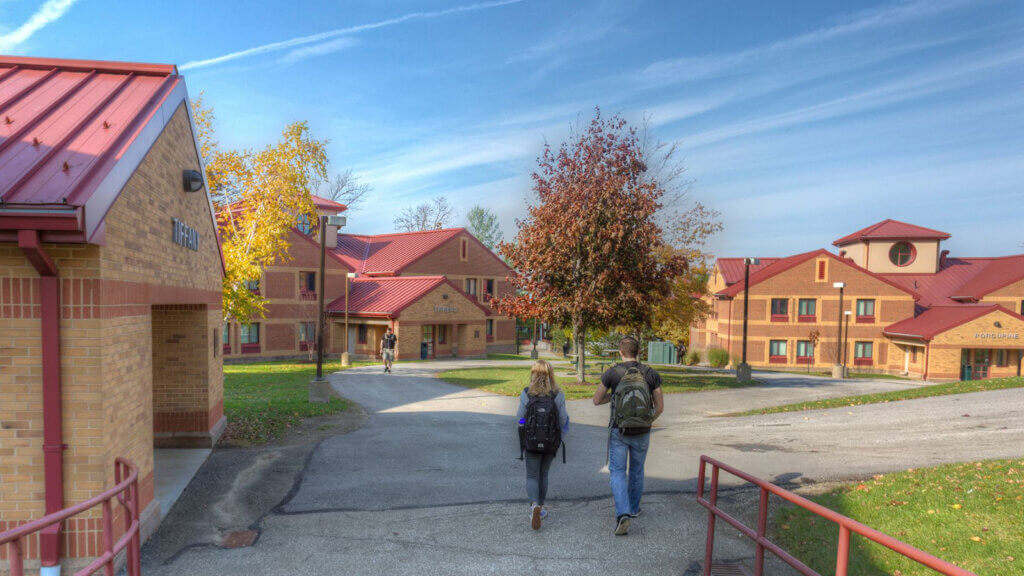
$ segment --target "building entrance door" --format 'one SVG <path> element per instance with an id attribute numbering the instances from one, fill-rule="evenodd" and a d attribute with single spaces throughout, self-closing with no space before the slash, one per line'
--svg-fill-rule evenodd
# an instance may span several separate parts
<path id="1" fill-rule="evenodd" d="M 434 329 L 433 325 L 424 325 L 422 328 L 422 344 L 426 345 L 426 358 L 434 358 L 434 338 L 433 340 Z"/>
<path id="2" fill-rule="evenodd" d="M 973 352 L 973 362 L 972 379 L 977 380 L 987 379 L 988 377 L 991 358 L 991 351 L 987 349 L 975 349 Z"/>

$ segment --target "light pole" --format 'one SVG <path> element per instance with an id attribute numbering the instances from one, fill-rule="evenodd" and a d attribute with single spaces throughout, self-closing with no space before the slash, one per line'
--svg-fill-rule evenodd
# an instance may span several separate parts
<path id="1" fill-rule="evenodd" d="M 846 326 L 843 340 L 842 353 L 843 376 L 845 379 L 848 375 L 847 361 L 848 351 L 848 340 L 849 322 L 853 313 L 850 309 L 843 312 Z"/>
<path id="2" fill-rule="evenodd" d="M 320 244 L 320 252 L 318 298 L 317 354 L 317 361 L 316 378 L 310 383 L 309 392 L 309 401 L 325 403 L 329 401 L 330 396 L 323 373 L 323 358 L 325 322 L 324 298 L 325 286 L 326 229 L 328 225 L 342 227 L 346 224 L 346 217 L 333 215 L 331 216 L 320 216 L 319 220 Z"/>
<path id="3" fill-rule="evenodd" d="M 743 321 L 742 344 L 742 358 L 741 363 L 737 368 L 737 380 L 740 382 L 748 382 L 751 378 L 751 369 L 747 361 L 747 345 L 748 323 L 749 295 L 749 270 L 751 264 L 756 265 L 761 264 L 758 258 L 745 258 L 744 291 Z"/>
<path id="4" fill-rule="evenodd" d="M 345 283 L 345 306 L 344 341 L 344 348 L 341 357 L 341 366 L 347 367 L 351 366 L 349 350 L 349 296 L 351 279 L 357 277 L 357 274 L 353 273 L 347 273 Z"/>
<path id="5" fill-rule="evenodd" d="M 833 366 L 832 375 L 833 378 L 844 378 L 844 372 L 841 361 L 842 345 L 843 303 L 843 294 L 845 286 L 845 282 L 834 282 L 833 287 L 839 289 L 838 321 L 836 345 L 836 361 Z"/>

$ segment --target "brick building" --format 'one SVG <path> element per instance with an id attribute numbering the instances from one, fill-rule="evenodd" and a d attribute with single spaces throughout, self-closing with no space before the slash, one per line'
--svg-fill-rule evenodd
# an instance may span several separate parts
<path id="1" fill-rule="evenodd" d="M 114 485 L 114 457 L 127 457 L 138 466 L 144 535 L 159 521 L 161 503 L 154 498 L 154 446 L 211 446 L 223 429 L 222 352 L 220 346 L 222 262 L 210 200 L 205 190 L 185 83 L 174 66 L 28 58 L 0 57 L 0 494 L 0 531 L 89 498 Z M 51 529 L 25 543 L 30 556 L 49 566 L 100 550 L 99 509 L 67 521 L 61 534 Z"/>
<path id="2" fill-rule="evenodd" d="M 482 356 L 489 352 L 512 352 L 515 348 L 515 319 L 499 315 L 487 303 L 491 297 L 512 289 L 506 278 L 510 270 L 505 263 L 464 228 L 420 232 L 373 235 L 339 234 L 336 228 L 328 227 L 325 266 L 325 306 L 328 316 L 324 351 L 338 355 L 345 349 L 345 280 L 350 277 L 348 349 L 353 358 L 377 358 L 380 339 L 388 325 L 394 327 L 399 338 L 397 358 L 433 358 Z M 258 286 L 252 286 L 267 299 L 266 316 L 247 325 L 234 324 L 225 327 L 223 349 L 227 358 L 285 357 L 306 354 L 315 346 L 319 257 L 319 237 L 309 229 L 291 231 L 289 258 L 265 269 Z M 344 212 L 344 205 L 313 197 L 321 216 Z"/>
<path id="3" fill-rule="evenodd" d="M 932 380 L 980 379 L 1021 374 L 1024 320 L 1024 255 L 993 258 L 952 257 L 940 245 L 950 234 L 892 220 L 885 220 L 834 241 L 838 254 L 823 249 L 783 258 L 760 258 L 758 264 L 750 266 L 747 359 L 752 366 L 788 369 L 825 369 L 842 362 L 857 371 L 895 374 Z M 691 349 L 725 348 L 737 363 L 742 353 L 745 264 L 743 258 L 719 258 L 709 276 L 711 315 L 707 320 L 691 327 Z M 837 283 L 844 283 L 842 308 Z M 842 336 L 839 331 L 841 314 L 844 318 Z M 819 337 L 815 346 L 811 334 L 815 331 Z"/>

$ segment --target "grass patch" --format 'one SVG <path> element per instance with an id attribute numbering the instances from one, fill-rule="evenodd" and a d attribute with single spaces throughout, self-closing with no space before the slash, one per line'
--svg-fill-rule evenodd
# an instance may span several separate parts
<path id="1" fill-rule="evenodd" d="M 531 359 L 529 355 L 522 355 L 503 353 L 487 353 L 486 357 L 488 361 L 489 360 L 529 360 Z"/>
<path id="2" fill-rule="evenodd" d="M 341 412 L 347 408 L 345 401 L 335 398 L 326 404 L 308 403 L 308 383 L 316 374 L 316 364 L 291 360 L 253 363 L 224 364 L 224 405 L 228 423 L 225 438 L 237 444 L 262 444 L 283 434 L 291 427 L 300 423 L 303 418 L 326 415 Z M 325 374 L 341 370 L 340 359 L 324 363 L 323 369 Z M 373 362 L 354 362 L 353 365 L 367 365 Z"/>
<path id="3" fill-rule="evenodd" d="M 496 367 L 455 369 L 442 372 L 437 377 L 450 383 L 469 388 L 477 389 L 508 396 L 518 396 L 528 383 L 530 370 L 529 366 L 494 366 Z M 691 375 L 676 372 L 662 373 L 664 393 L 680 393 L 743 387 L 757 383 L 745 384 L 737 382 L 734 377 L 705 373 L 698 373 Z M 587 376 L 593 383 L 577 384 L 574 376 L 564 375 L 562 370 L 556 369 L 556 377 L 568 400 L 588 398 L 593 396 L 600 374 L 595 368 L 587 370 Z"/>
<path id="4" fill-rule="evenodd" d="M 833 398 L 762 408 L 732 414 L 728 416 L 741 416 L 811 410 L 828 409 L 915 399 L 930 397 L 1024 387 L 1024 376 L 998 379 L 964 381 L 924 386 L 902 390 L 864 395 Z"/>
<path id="5" fill-rule="evenodd" d="M 912 380 L 911 378 L 899 375 L 867 373 L 861 372 L 848 372 L 849 378 L 858 379 L 898 380 Z M 757 371 L 781 373 L 810 376 L 831 377 L 831 372 L 815 370 L 810 371 L 792 370 L 768 369 L 756 368 Z"/>
<path id="6" fill-rule="evenodd" d="M 994 460 L 949 465 L 876 476 L 865 482 L 842 486 L 812 500 L 943 559 L 978 574 L 1024 574 L 1024 525 L 1019 514 L 1024 504 L 1024 460 Z M 838 529 L 836 525 L 799 508 L 787 506 L 775 513 L 772 538 L 816 571 L 826 574 L 834 571 Z M 904 576 L 931 575 L 936 573 L 854 534 L 850 548 L 850 574 L 878 576 L 897 574 Z"/>

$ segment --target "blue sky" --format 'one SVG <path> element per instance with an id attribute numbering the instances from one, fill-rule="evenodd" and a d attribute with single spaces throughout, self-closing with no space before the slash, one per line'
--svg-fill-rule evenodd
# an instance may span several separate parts
<path id="1" fill-rule="evenodd" d="M 193 97 L 203 91 L 218 115 L 218 139 L 226 146 L 257 147 L 273 140 L 289 120 L 307 119 L 317 137 L 329 138 L 333 170 L 351 168 L 376 189 L 366 205 L 349 217 L 354 232 L 390 232 L 394 214 L 403 207 L 443 193 L 465 209 L 477 202 L 500 214 L 509 238 L 531 195 L 530 174 L 545 141 L 559 143 L 577 117 L 587 121 L 595 106 L 638 123 L 647 115 L 658 139 L 677 142 L 693 183 L 690 198 L 721 211 L 726 229 L 711 243 L 717 256 L 784 255 L 830 245 L 833 239 L 887 217 L 948 231 L 953 255 L 999 255 L 1024 251 L 1024 3 L 1017 1 L 951 0 L 856 2 L 743 1 L 705 2 L 394 0 L 271 2 L 48 0 L 0 0 L 0 54 L 178 63 Z"/>

